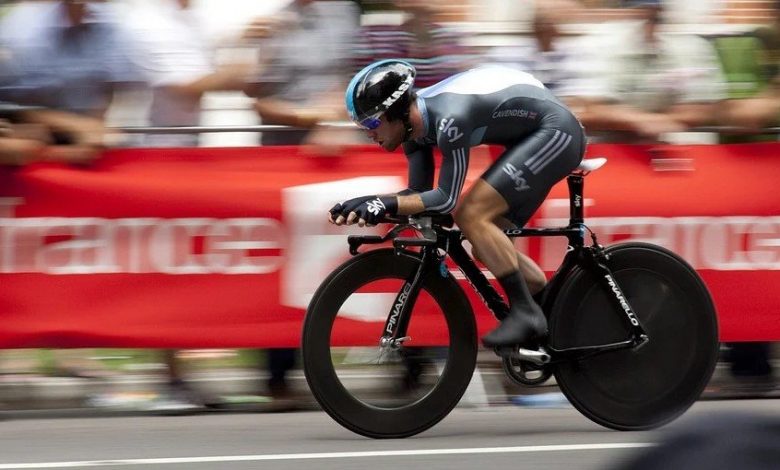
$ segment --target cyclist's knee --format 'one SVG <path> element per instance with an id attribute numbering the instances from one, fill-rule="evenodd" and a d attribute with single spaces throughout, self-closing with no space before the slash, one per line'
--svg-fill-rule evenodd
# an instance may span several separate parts
<path id="1" fill-rule="evenodd" d="M 463 231 L 468 233 L 469 230 L 478 228 L 490 222 L 490 220 L 480 206 L 476 204 L 463 204 L 454 212 L 454 219 L 457 224 Z"/>
<path id="2" fill-rule="evenodd" d="M 471 212 L 462 206 L 457 208 L 453 215 L 454 220 L 458 227 L 465 232 L 469 230 L 472 220 L 468 213 Z"/>

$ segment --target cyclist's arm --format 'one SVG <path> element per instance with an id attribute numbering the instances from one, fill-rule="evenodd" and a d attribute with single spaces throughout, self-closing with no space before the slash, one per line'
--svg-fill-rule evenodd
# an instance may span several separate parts
<path id="1" fill-rule="evenodd" d="M 435 170 L 433 155 L 433 148 L 430 146 L 423 146 L 413 143 L 405 143 L 403 147 L 408 161 L 408 188 L 398 193 L 401 195 L 407 195 L 432 190 Z"/>
<path id="2" fill-rule="evenodd" d="M 431 146 L 423 146 L 413 142 L 408 142 L 402 145 L 408 161 L 408 187 L 396 194 L 398 202 L 398 215 L 411 215 L 424 211 L 424 206 L 419 194 L 432 189 L 435 169 L 433 157 L 433 150 Z"/>
<path id="3" fill-rule="evenodd" d="M 454 210 L 464 183 L 467 171 L 470 147 L 466 136 L 471 134 L 464 129 L 462 132 L 443 134 L 439 135 L 439 147 L 442 153 L 442 163 L 439 175 L 437 188 L 424 191 L 417 194 L 398 197 L 399 207 L 398 213 L 402 215 L 409 215 L 425 211 L 447 214 Z"/>
<path id="4" fill-rule="evenodd" d="M 425 207 L 420 193 L 416 194 L 404 195 L 398 195 L 398 215 L 413 215 L 425 211 Z"/>

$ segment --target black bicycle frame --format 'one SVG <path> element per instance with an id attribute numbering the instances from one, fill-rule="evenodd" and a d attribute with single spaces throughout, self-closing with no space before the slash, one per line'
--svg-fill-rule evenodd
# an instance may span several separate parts
<path id="1" fill-rule="evenodd" d="M 435 238 L 400 238 L 396 235 L 401 231 L 397 227 L 385 236 L 349 236 L 350 251 L 356 255 L 359 245 L 381 243 L 392 239 L 399 255 L 411 255 L 420 259 L 419 267 L 411 278 L 406 280 L 395 299 L 383 330 L 382 345 L 397 347 L 405 340 L 412 308 L 418 296 L 423 279 L 432 271 L 438 269 L 444 274 L 446 269 L 443 252 L 450 256 L 496 318 L 501 320 L 507 315 L 509 307 L 466 251 L 462 244 L 464 237 L 461 231 L 434 226 L 429 229 L 435 231 Z M 565 236 L 568 240 L 568 249 L 563 261 L 546 288 L 545 297 L 556 295 L 562 281 L 571 270 L 578 266 L 591 272 L 607 292 L 616 312 L 623 312 L 626 323 L 631 333 L 627 340 L 614 343 L 557 349 L 547 344 L 547 349 L 553 361 L 578 359 L 612 350 L 639 347 L 645 344 L 649 339 L 637 316 L 607 265 L 608 258 L 592 233 L 593 245 L 586 246 L 585 239 L 587 228 L 584 223 L 583 210 L 583 175 L 573 174 L 567 178 L 570 196 L 570 218 L 568 226 L 557 228 L 528 228 L 503 230 L 509 238 L 522 237 L 558 237 Z M 421 247 L 419 252 L 408 251 L 408 247 Z"/>

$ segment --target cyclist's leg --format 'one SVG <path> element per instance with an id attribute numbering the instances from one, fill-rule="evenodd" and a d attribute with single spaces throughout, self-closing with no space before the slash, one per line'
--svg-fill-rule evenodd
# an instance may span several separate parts
<path id="1" fill-rule="evenodd" d="M 528 286 L 529 290 L 532 295 L 536 295 L 544 289 L 547 283 L 546 277 L 540 266 L 529 257 L 521 252 L 517 252 L 520 271 Z"/>
<path id="2" fill-rule="evenodd" d="M 483 179 L 479 179 L 465 196 L 461 202 L 455 214 L 455 221 L 478 254 L 480 260 L 497 277 L 520 269 L 513 243 L 493 221 L 509 210 L 509 206 L 502 196 Z"/>
<path id="3" fill-rule="evenodd" d="M 503 214 L 519 227 L 523 226 L 542 202 L 554 184 L 571 172 L 581 160 L 584 149 L 584 138 L 581 127 L 574 120 L 575 125 L 564 126 L 560 129 L 540 129 L 506 151 L 485 173 L 465 198 L 456 215 L 456 220 L 466 236 L 476 248 L 483 262 L 496 277 L 506 292 L 510 302 L 510 314 L 496 329 L 482 339 L 487 346 L 511 345 L 527 341 L 546 332 L 546 322 L 540 308 L 532 299 L 511 241 L 493 221 Z"/>
<path id="4" fill-rule="evenodd" d="M 547 279 L 541 267 L 528 256 L 519 251 L 516 251 L 520 270 L 525 280 L 532 295 L 536 294 L 543 290 L 547 283 Z M 500 217 L 495 222 L 502 230 L 522 228 L 504 217 Z"/>
<path id="5" fill-rule="evenodd" d="M 546 277 L 540 266 L 534 262 L 531 258 L 519 251 L 516 251 L 520 271 L 527 284 L 532 295 L 535 295 L 545 288 L 547 281 Z M 519 228 L 516 225 L 501 215 L 492 222 L 502 230 Z M 478 249 L 472 246 L 472 255 L 477 261 L 482 262 Z"/>
<path id="6" fill-rule="evenodd" d="M 509 311 L 498 327 L 483 337 L 483 342 L 487 347 L 502 346 L 525 343 L 534 338 L 545 334 L 547 330 L 546 320 L 539 306 L 534 302 L 520 269 L 520 264 L 512 241 L 494 222 L 497 216 L 508 211 L 510 207 L 506 200 L 490 185 L 483 179 L 479 179 L 463 200 L 455 215 L 456 222 L 478 253 L 483 263 L 495 276 L 504 290 L 509 301 Z"/>

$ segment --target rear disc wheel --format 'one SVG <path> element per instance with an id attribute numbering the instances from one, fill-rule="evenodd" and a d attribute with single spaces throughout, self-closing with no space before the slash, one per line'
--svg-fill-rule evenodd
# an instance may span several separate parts
<path id="1" fill-rule="evenodd" d="M 609 268 L 649 337 L 649 342 L 640 348 L 617 350 L 578 360 L 558 363 L 555 369 L 556 380 L 571 403 L 588 418 L 604 426 L 621 430 L 643 430 L 660 426 L 678 417 L 697 400 L 711 377 L 718 356 L 718 334 L 716 313 L 708 291 L 696 272 L 674 253 L 657 246 L 639 243 L 615 245 L 606 250 Z M 613 294 L 600 285 L 590 272 L 577 267 L 566 279 L 550 313 L 550 344 L 557 349 L 613 343 L 629 339 L 630 333 L 624 312 L 616 309 L 609 297 Z"/>

